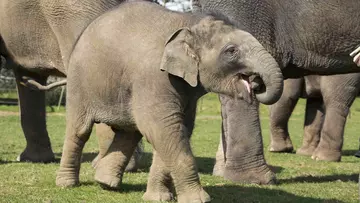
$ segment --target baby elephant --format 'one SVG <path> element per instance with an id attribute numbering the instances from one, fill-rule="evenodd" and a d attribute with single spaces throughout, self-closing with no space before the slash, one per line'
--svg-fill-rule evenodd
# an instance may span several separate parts
<path id="1" fill-rule="evenodd" d="M 281 71 L 276 62 L 252 35 L 236 28 L 227 21 L 213 16 L 196 15 L 173 12 L 155 4 L 143 2 L 129 2 L 100 16 L 85 29 L 76 46 L 69 61 L 67 95 L 67 120 L 66 135 L 61 162 L 56 181 L 57 186 L 73 186 L 79 183 L 80 158 L 84 145 L 88 139 L 95 122 L 110 125 L 117 134 L 115 142 L 117 146 L 111 146 L 106 156 L 101 159 L 118 160 L 103 165 L 101 170 L 97 168 L 95 180 L 107 186 L 114 187 L 120 185 L 124 169 L 142 135 L 153 147 L 154 153 L 147 190 L 144 199 L 161 201 L 172 199 L 169 183 L 174 183 L 178 202 L 207 202 L 211 199 L 201 186 L 194 157 L 192 153 L 189 141 L 194 125 L 197 99 L 209 91 L 225 94 L 236 98 L 250 100 L 255 97 L 264 103 L 274 103 L 281 95 L 271 92 L 282 88 L 283 83 Z"/>

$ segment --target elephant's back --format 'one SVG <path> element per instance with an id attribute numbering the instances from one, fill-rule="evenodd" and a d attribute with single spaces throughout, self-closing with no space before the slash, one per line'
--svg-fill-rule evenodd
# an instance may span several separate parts
<path id="1" fill-rule="evenodd" d="M 155 4 L 146 2 L 129 2 L 112 9 L 103 14 L 94 20 L 83 32 L 76 44 L 69 60 L 68 79 L 68 84 L 72 82 L 72 86 L 82 86 L 92 91 L 95 89 L 115 89 L 119 87 L 123 89 L 130 88 L 132 82 L 136 80 L 153 80 L 153 78 L 159 78 L 163 73 L 160 69 L 160 62 L 164 49 L 167 38 L 173 31 L 176 27 L 167 26 L 166 23 L 157 22 L 161 15 L 169 11 Z M 80 76 L 87 80 L 79 80 Z M 162 19 L 167 22 L 170 19 Z M 90 81 L 97 81 L 96 84 Z M 173 15 L 182 15 L 176 13 Z"/>
<path id="2" fill-rule="evenodd" d="M 335 0 L 321 1 L 311 0 L 309 1 L 292 1 L 291 6 L 285 7 L 289 9 L 287 14 L 288 18 L 283 18 L 284 24 L 288 26 L 287 30 L 294 34 L 291 36 L 295 37 L 294 42 L 306 47 L 307 50 L 317 52 L 321 52 L 322 54 L 337 55 L 346 53 L 347 56 L 360 42 L 360 24 L 357 19 L 360 19 L 360 12 L 357 11 L 360 6 L 360 1 L 356 0 L 347 0 L 341 1 Z M 290 0 L 283 3 L 286 4 L 290 4 Z"/>
<path id="3" fill-rule="evenodd" d="M 79 40 L 76 49 L 87 50 L 95 48 L 100 48 L 105 52 L 103 56 L 110 55 L 117 55 L 115 63 L 126 62 L 127 66 L 138 67 L 159 67 L 161 57 L 164 50 L 166 41 L 177 29 L 187 26 L 192 26 L 191 17 L 180 13 L 170 11 L 154 3 L 144 2 L 131 2 L 125 3 L 103 14 L 93 21 L 85 30 Z M 152 60 L 142 60 L 146 58 Z"/>

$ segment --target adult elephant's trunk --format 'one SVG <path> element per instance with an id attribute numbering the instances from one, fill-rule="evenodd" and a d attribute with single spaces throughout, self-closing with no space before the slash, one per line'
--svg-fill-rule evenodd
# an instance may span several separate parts
<path id="1" fill-rule="evenodd" d="M 258 49 L 254 49 L 249 55 L 248 61 L 249 65 L 253 68 L 254 72 L 258 74 L 262 80 L 256 80 L 256 78 L 250 82 L 254 90 L 255 95 L 258 101 L 266 105 L 270 105 L 278 101 L 282 93 L 283 89 L 283 76 L 280 68 L 278 64 L 272 56 L 259 44 L 261 47 Z"/>

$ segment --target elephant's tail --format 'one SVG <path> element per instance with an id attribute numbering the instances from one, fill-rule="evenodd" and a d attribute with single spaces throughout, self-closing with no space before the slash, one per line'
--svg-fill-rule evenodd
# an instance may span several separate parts
<path id="1" fill-rule="evenodd" d="M 47 85 L 43 85 L 32 79 L 27 77 L 23 77 L 21 83 L 23 85 L 32 89 L 37 90 L 45 91 L 53 89 L 53 88 L 61 86 L 66 85 L 67 81 L 66 79 L 52 83 Z"/>

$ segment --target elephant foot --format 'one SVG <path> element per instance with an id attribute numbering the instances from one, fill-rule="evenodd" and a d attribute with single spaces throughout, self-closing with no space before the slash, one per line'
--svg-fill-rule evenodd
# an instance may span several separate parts
<path id="1" fill-rule="evenodd" d="M 157 192 L 150 191 L 146 191 L 142 198 L 143 198 L 144 201 L 172 201 L 174 198 L 172 193 L 168 191 L 155 191 Z"/>
<path id="2" fill-rule="evenodd" d="M 276 174 L 269 169 L 265 170 L 253 170 L 245 171 L 233 170 L 225 169 L 224 174 L 224 178 L 226 179 L 234 182 L 255 184 L 266 185 L 271 185 L 276 184 Z"/>
<path id="3" fill-rule="evenodd" d="M 340 162 L 341 160 L 341 152 L 339 151 L 333 151 L 322 149 L 317 148 L 314 152 L 312 156 L 310 157 L 314 160 L 321 161 Z"/>
<path id="4" fill-rule="evenodd" d="M 56 179 L 56 185 L 60 187 L 71 187 L 78 186 L 79 184 L 79 179 L 77 178 L 78 176 L 73 175 L 75 174 L 70 174 L 67 172 L 68 173 L 58 172 Z"/>
<path id="5" fill-rule="evenodd" d="M 26 149 L 16 158 L 16 161 L 23 162 L 43 163 L 45 163 L 56 162 L 55 157 L 53 152 L 50 147 L 49 149 L 46 149 L 42 150 L 36 149 L 35 151 Z"/>
<path id="6" fill-rule="evenodd" d="M 285 137 L 287 138 L 281 139 L 272 140 L 270 146 L 269 145 L 269 150 L 270 152 L 285 153 L 289 153 L 293 152 L 293 146 L 290 137 Z"/>
<path id="7" fill-rule="evenodd" d="M 122 173 L 119 172 L 119 174 L 110 174 L 104 170 L 98 167 L 96 170 L 95 177 L 95 181 L 99 183 L 104 189 L 117 189 L 121 185 L 122 179 Z"/>
<path id="8" fill-rule="evenodd" d="M 188 192 L 185 192 L 178 196 L 178 202 L 181 203 L 190 203 L 188 202 L 195 203 L 202 203 L 209 202 L 211 201 L 211 197 L 207 194 L 207 192 L 201 188 L 201 190 L 197 192 L 192 191 L 192 190 Z"/>
<path id="9" fill-rule="evenodd" d="M 312 155 L 314 152 L 316 148 L 316 146 L 302 146 L 302 147 L 297 150 L 296 149 L 296 153 L 297 155 L 308 156 L 312 156 Z"/>

